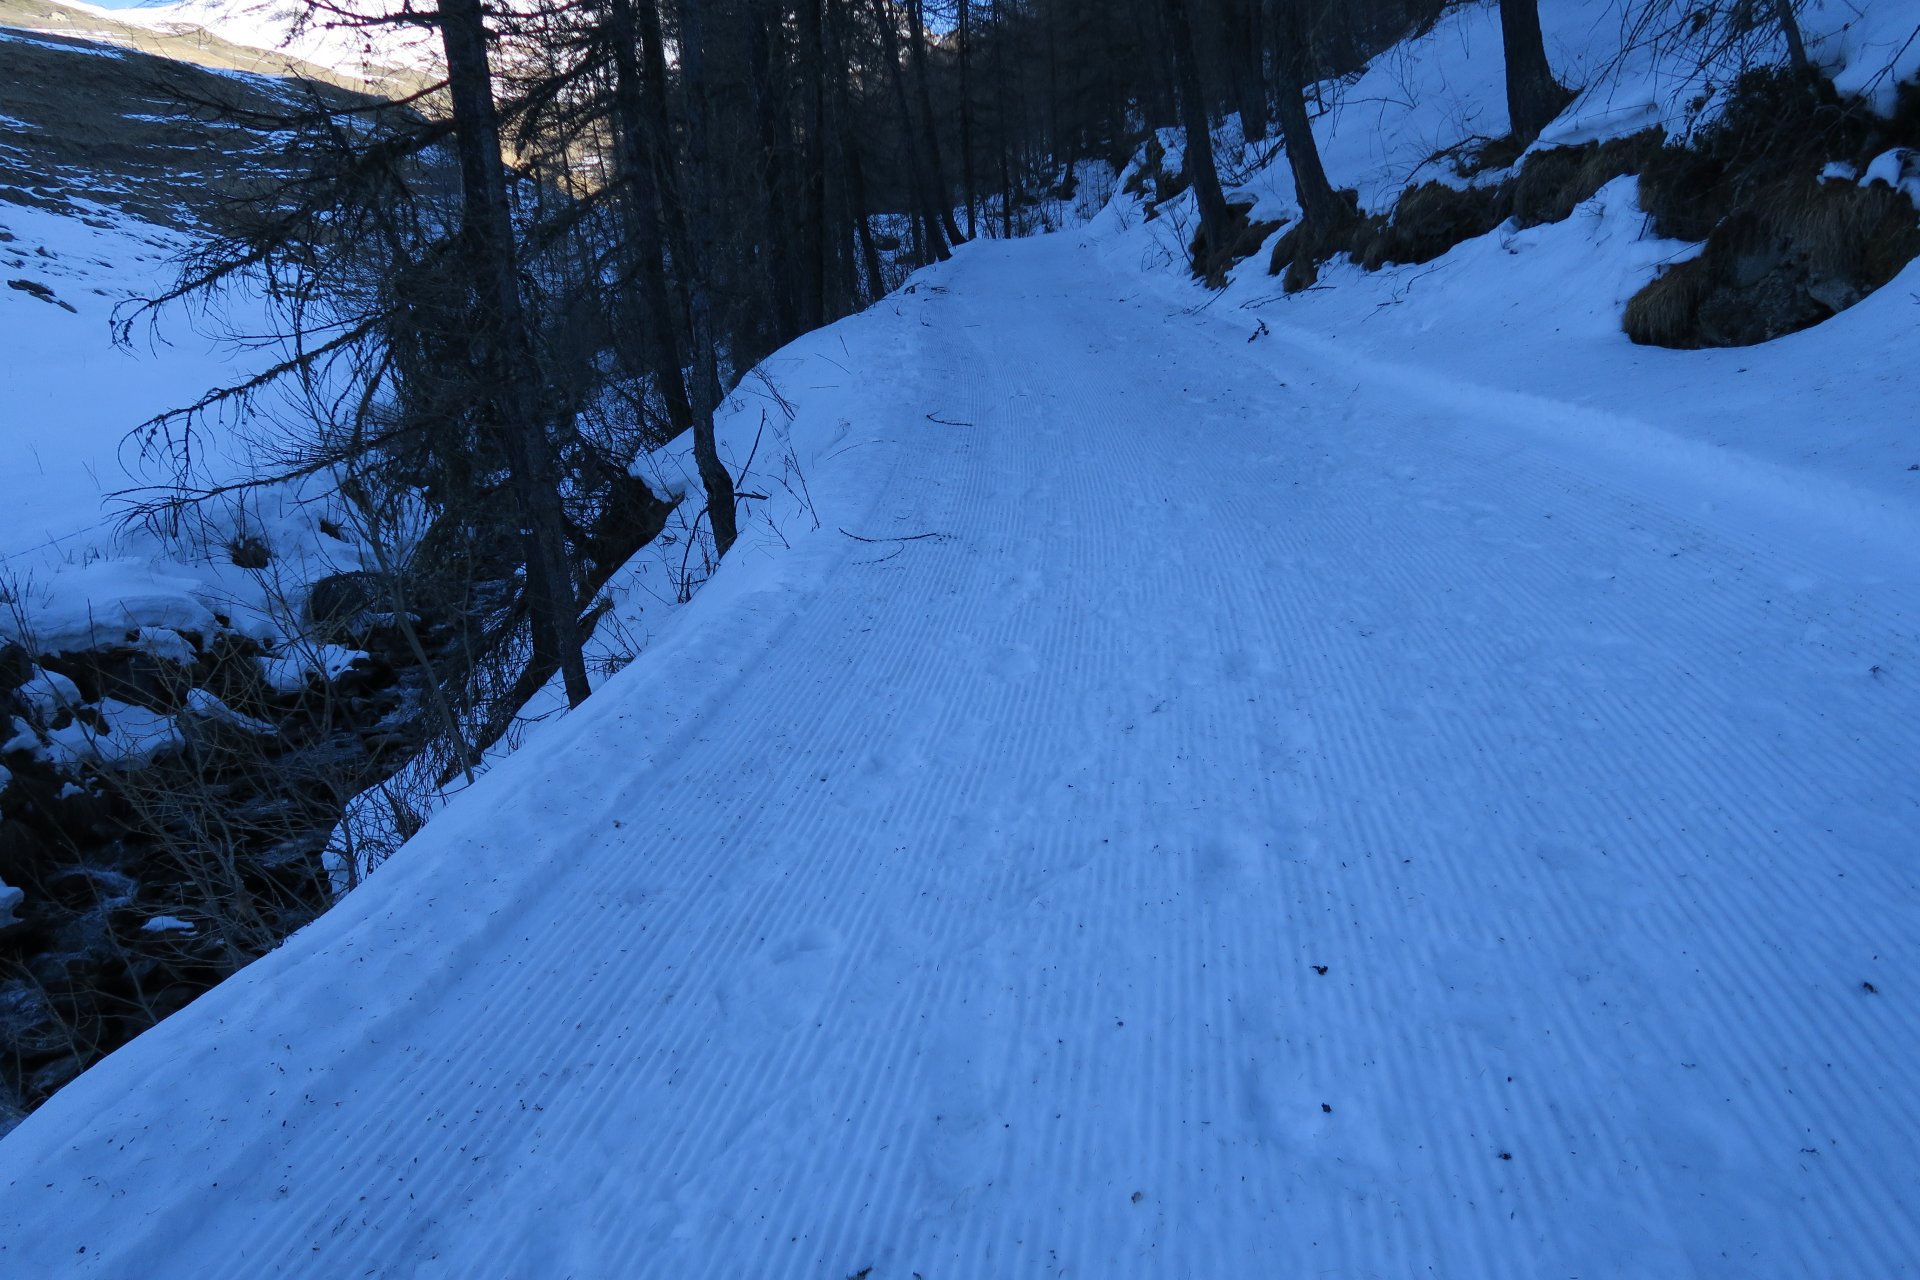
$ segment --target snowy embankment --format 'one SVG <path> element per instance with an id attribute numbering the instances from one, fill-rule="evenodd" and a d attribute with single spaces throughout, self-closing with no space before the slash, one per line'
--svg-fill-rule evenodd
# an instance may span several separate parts
<path id="1" fill-rule="evenodd" d="M 0 394 L 17 434 L 0 524 L 0 643 L 27 665 L 6 675 L 9 690 L 26 679 L 26 717 L 7 717 L 0 748 L 19 761 L 23 752 L 58 770 L 137 767 L 181 744 L 179 721 L 227 713 L 204 689 L 199 704 L 176 709 L 128 702 L 122 685 L 109 678 L 112 697 L 31 664 L 63 654 L 72 662 L 131 663 L 157 674 L 140 678 L 159 684 L 188 682 L 219 635 L 243 636 L 280 664 L 318 671 L 322 657 L 301 634 L 299 595 L 304 583 L 359 565 L 353 547 L 320 531 L 339 512 L 319 484 L 289 485 L 219 504 L 172 528 L 121 524 L 129 500 L 177 478 L 177 454 L 132 432 L 145 419 L 237 378 L 261 356 L 196 332 L 179 314 L 157 327 L 136 326 L 128 349 L 113 344 L 111 322 L 116 306 L 164 287 L 189 238 L 105 205 L 77 199 L 62 209 L 0 205 L 0 274 L 29 286 L 0 290 L 0 341 L 10 356 L 0 368 Z M 197 481 L 215 485 L 248 466 L 242 441 L 213 430 L 195 440 Z M 243 538 L 272 551 L 270 572 L 243 570 L 231 550 Z M 241 333 L 260 333 L 259 305 L 241 296 L 226 319 Z"/>
<path id="2" fill-rule="evenodd" d="M 301 590 L 319 577 L 369 568 L 349 515 L 331 495 L 329 477 L 262 487 L 147 520 L 127 520 L 135 505 L 162 496 L 172 485 L 209 492 L 240 478 L 272 473 L 272 458 L 287 455 L 302 407 L 289 396 L 264 394 L 243 412 L 209 414 L 192 432 L 139 430 L 156 415 L 193 403 L 212 388 L 235 385 L 288 353 L 266 300 L 243 282 L 202 303 L 173 305 L 152 318 L 131 312 L 134 300 L 165 293 L 206 230 L 201 218 L 220 209 L 222 183 L 274 169 L 284 137 L 229 122 L 206 123 L 174 97 L 225 89 L 241 108 L 265 112 L 299 101 L 299 83 L 270 76 L 200 71 L 99 43 L 0 28 L 0 41 L 34 46 L 37 56 L 21 68 L 46 81 L 84 68 L 89 100 L 63 102 L 60 84 L 37 83 L 21 91 L 34 120 L 13 120 L 0 162 L 24 190 L 0 206 L 0 339 L 10 358 L 0 366 L 0 391 L 18 439 L 0 513 L 0 583 L 7 600 L 0 636 L 39 656 L 110 644 L 121 634 L 185 630 L 205 641 L 223 627 L 271 649 L 299 643 Z M 93 131 L 123 131 L 167 162 L 90 150 Z M 116 319 L 129 319 L 122 342 L 116 342 Z"/>
<path id="3" fill-rule="evenodd" d="M 0 79 L 8 112 L 0 161 L 0 396 L 12 450 L 0 495 L 0 989 L 0 1129 L 93 1061 L 325 907 L 325 885 L 297 883 L 339 807 L 331 798 L 391 771 L 390 755 L 410 732 L 408 678 L 353 616 L 314 618 L 308 589 L 376 566 L 361 525 L 326 473 L 257 487 L 129 520 L 133 503 L 161 498 L 175 482 L 203 490 L 274 471 L 312 419 L 292 398 L 268 391 L 242 411 L 209 415 L 190 436 L 141 433 L 142 422 L 242 380 L 286 353 L 260 292 L 236 285 L 209 306 L 173 306 L 114 341 L 114 319 L 137 298 L 165 292 L 237 181 L 285 166 L 284 137 L 242 122 L 285 107 L 306 90 L 290 80 L 206 70 L 76 37 L 0 28 Z M 238 119 L 210 118 L 183 105 L 213 96 L 236 103 Z"/>
<path id="4" fill-rule="evenodd" d="M 124 348 L 112 340 L 115 309 L 165 288 L 190 238 L 103 205 L 80 202 L 62 210 L 0 205 L 0 269 L 37 287 L 0 290 L 0 341 L 11 357 L 0 370 L 0 393 L 20 434 L 0 519 L 0 643 L 16 643 L 32 656 L 135 650 L 189 673 L 216 634 L 244 636 L 285 667 L 306 659 L 302 674 L 321 674 L 325 658 L 304 635 L 300 607 L 305 586 L 327 575 L 363 569 L 361 548 L 323 530 L 352 528 L 324 480 L 269 487 L 199 507 L 183 520 L 123 523 L 131 506 L 181 479 L 181 450 L 134 430 L 146 419 L 234 381 L 269 358 L 253 347 L 266 326 L 263 306 L 241 294 L 229 298 L 213 325 L 220 336 L 196 331 L 189 317 L 175 310 L 155 325 L 136 323 Z M 251 442 L 224 420 L 195 434 L 191 483 L 208 489 L 252 471 Z M 74 725 L 68 736 L 89 738 L 87 752 L 111 763 L 138 764 L 161 739 L 119 731 L 110 707 L 100 730 Z M 12 724 L 9 752 L 48 734 L 49 724 Z M 236 548 L 254 542 L 272 557 L 265 570 L 236 565 Z"/>

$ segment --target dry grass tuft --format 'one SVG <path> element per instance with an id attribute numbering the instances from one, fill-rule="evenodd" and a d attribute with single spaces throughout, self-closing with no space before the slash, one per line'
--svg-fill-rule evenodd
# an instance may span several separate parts
<path id="1" fill-rule="evenodd" d="M 1208 244 L 1203 228 L 1197 231 L 1189 248 L 1190 258 L 1195 275 L 1205 280 L 1210 287 L 1224 287 L 1226 275 L 1233 265 L 1257 252 L 1266 239 L 1284 224 L 1276 221 L 1251 221 L 1249 217 L 1252 207 L 1249 203 L 1230 206 L 1233 220 L 1219 250 Z"/>
<path id="2" fill-rule="evenodd" d="M 1522 228 L 1562 221 L 1615 177 L 1640 172 L 1659 149 L 1664 134 L 1656 128 L 1626 137 L 1576 147 L 1552 149 L 1536 153 L 1528 159 L 1514 183 L 1512 214 Z"/>
<path id="3" fill-rule="evenodd" d="M 1431 181 L 1412 188 L 1402 195 L 1390 219 L 1371 219 L 1356 238 L 1355 257 L 1368 271 L 1393 263 L 1417 264 L 1431 261 L 1466 240 L 1486 234 L 1504 222 L 1511 213 L 1512 195 L 1508 184 L 1462 189 Z"/>
<path id="4" fill-rule="evenodd" d="M 1711 286 L 1708 269 L 1701 259 L 1694 259 L 1666 268 L 1628 302 L 1623 319 L 1623 328 L 1634 343 L 1679 348 L 1700 345 L 1692 340 L 1696 330 L 1699 307 Z"/>

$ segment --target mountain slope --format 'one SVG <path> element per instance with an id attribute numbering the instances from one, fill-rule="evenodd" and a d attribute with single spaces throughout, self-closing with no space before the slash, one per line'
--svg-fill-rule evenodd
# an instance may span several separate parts
<path id="1" fill-rule="evenodd" d="M 210 388 L 235 383 L 269 362 L 274 323 L 256 289 L 243 285 L 202 306 L 177 306 L 131 330 L 124 348 L 113 341 L 112 317 L 130 299 L 161 294 L 175 282 L 183 258 L 227 226 L 244 195 L 293 177 L 303 162 L 272 118 L 309 108 L 314 93 L 336 103 L 372 103 L 372 99 L 290 77 L 233 73 L 68 32 L 37 31 L 0 24 L 0 118 L 8 127 L 0 152 L 0 283 L 20 282 L 0 293 L 0 338 L 13 358 L 0 367 L 0 394 L 27 430 L 37 479 L 9 487 L 0 520 L 0 562 L 51 547 L 55 562 L 127 542 L 108 533 L 111 493 L 176 479 L 166 450 L 143 451 L 129 435 L 150 416 L 193 402 Z M 245 465 L 245 447 L 233 422 L 198 439 L 202 479 L 225 479 Z M 9 565 L 13 576 L 47 572 L 51 565 Z M 49 4 L 39 16 L 73 11 Z"/>
<path id="2" fill-rule="evenodd" d="M 431 43 L 417 32 L 382 27 L 365 34 L 317 18 L 301 23 L 305 3 L 226 4 L 208 0 L 172 5 L 113 8 L 54 0 L 0 0 L 0 27 L 127 49 L 192 66 L 264 76 L 293 76 L 330 83 L 341 88 L 394 95 L 427 83 L 422 74 L 432 66 Z"/>
<path id="3" fill-rule="evenodd" d="M 428 25 L 383 21 L 412 7 L 397 0 L 369 0 L 317 9 L 305 0 L 180 0 L 176 2 L 107 12 L 131 25 L 177 37 L 209 37 L 298 64 L 321 67 L 360 82 L 382 84 L 398 76 L 417 78 L 438 69 L 441 58 L 437 32 Z"/>
<path id="4" fill-rule="evenodd" d="M 1920 838 L 1913 545 L 1835 510 L 1766 507 L 1738 465 L 1621 450 L 1594 464 L 1595 409 L 1536 394 L 1519 414 L 1454 380 L 1367 367 L 1283 328 L 1249 345 L 1247 311 L 1198 311 L 1057 237 L 970 248 L 893 303 L 804 340 L 775 360 L 820 526 L 763 527 L 632 667 L 480 782 L 332 915 L 71 1086 L 0 1145 L 0 1268 L 79 1275 L 916 1275 L 1908 1275 L 1920 1248 L 1914 1220 L 1916 893 L 1909 852 Z"/>

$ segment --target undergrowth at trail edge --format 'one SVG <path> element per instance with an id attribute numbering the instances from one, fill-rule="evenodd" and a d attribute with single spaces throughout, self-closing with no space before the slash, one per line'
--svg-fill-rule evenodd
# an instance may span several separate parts
<path id="1" fill-rule="evenodd" d="M 1920 224 L 1909 196 L 1883 182 L 1860 185 L 1874 159 L 1920 143 L 1920 87 L 1904 86 L 1893 118 L 1882 119 L 1786 72 L 1766 69 L 1742 77 L 1724 115 L 1690 144 L 1662 147 L 1641 174 L 1641 199 L 1656 233 L 1675 239 L 1706 241 L 1702 254 L 1667 269 L 1628 303 L 1623 326 L 1636 343 L 1686 348 L 1751 345 L 1814 325 L 1854 304 L 1895 277 L 1920 250 Z"/>
<path id="2" fill-rule="evenodd" d="M 1665 269 L 1627 304 L 1622 323 L 1633 342 L 1685 349 L 1752 345 L 1818 324 L 1890 282 L 1920 251 L 1920 221 L 1912 198 L 1879 177 L 1890 169 L 1911 176 L 1920 162 L 1920 86 L 1902 85 L 1895 115 L 1882 119 L 1858 102 L 1841 101 L 1827 86 L 1772 67 L 1747 73 L 1737 83 L 1720 118 L 1688 141 L 1670 140 L 1659 127 L 1601 142 L 1536 150 L 1521 159 L 1511 137 L 1478 142 L 1450 154 L 1452 175 L 1409 187 L 1387 212 L 1361 217 L 1309 241 L 1298 226 L 1275 241 L 1268 267 L 1292 293 L 1313 283 L 1317 262 L 1344 252 L 1367 270 L 1426 263 L 1510 221 L 1522 228 L 1561 222 L 1615 178 L 1636 173 L 1651 234 L 1705 245 L 1699 254 Z"/>

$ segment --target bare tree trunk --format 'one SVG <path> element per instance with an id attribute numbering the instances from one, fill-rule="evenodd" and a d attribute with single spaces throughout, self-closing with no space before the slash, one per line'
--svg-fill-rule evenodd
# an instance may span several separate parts
<path id="1" fill-rule="evenodd" d="M 914 141 L 914 115 L 910 107 L 901 61 L 897 35 L 887 0 L 870 0 L 871 9 L 880 29 L 884 53 L 899 119 L 904 135 L 904 148 L 909 178 L 922 230 L 922 261 L 946 260 L 952 255 L 943 235 L 933 194 L 927 182 L 921 157 Z"/>
<path id="2" fill-rule="evenodd" d="M 1269 116 L 1264 61 L 1265 42 L 1261 17 L 1261 0 L 1233 0 L 1228 12 L 1230 22 L 1229 41 L 1235 64 L 1239 106 L 1244 138 L 1248 143 L 1262 141 L 1268 132 Z"/>
<path id="3" fill-rule="evenodd" d="M 1334 188 L 1326 173 L 1306 106 L 1309 54 L 1302 25 L 1292 6 L 1298 0 L 1283 0 L 1278 13 L 1280 47 L 1276 50 L 1277 95 L 1276 108 L 1305 224 L 1322 234 L 1330 233 L 1348 220 L 1353 210 Z"/>
<path id="4" fill-rule="evenodd" d="M 911 54 L 921 111 L 921 125 L 930 171 L 931 183 L 937 198 L 937 209 L 948 242 L 958 244 L 964 240 L 953 214 L 952 192 L 945 178 L 931 94 L 921 0 L 908 0 L 909 29 Z"/>
<path id="5" fill-rule="evenodd" d="M 1523 145 L 1530 145 L 1550 121 L 1565 107 L 1571 95 L 1555 81 L 1545 51 L 1537 0 L 1499 0 L 1506 71 L 1506 87 L 1510 121 L 1514 137 Z"/>
<path id="6" fill-rule="evenodd" d="M 958 0 L 958 26 L 960 142 L 962 171 L 962 191 L 967 220 L 966 235 L 969 240 L 977 235 L 972 106 L 970 82 L 971 34 L 971 0 Z"/>
<path id="7" fill-rule="evenodd" d="M 693 395 L 694 421 L 694 458 L 706 492 L 708 513 L 717 552 L 724 557 L 738 538 L 733 480 L 717 453 L 714 417 L 718 404 L 717 354 L 711 307 L 710 278 L 714 213 L 707 198 L 706 167 L 711 161 L 707 140 L 707 97 L 703 0 L 681 0 L 681 72 L 686 104 L 688 162 L 686 167 L 689 214 L 693 229 L 689 295 L 696 373 Z"/>
<path id="8" fill-rule="evenodd" d="M 1010 239 L 1014 236 L 1012 167 L 1011 157 L 1012 141 L 1010 125 L 1011 111 L 1008 102 L 1007 46 L 1010 38 L 1001 5 L 996 2 L 993 13 L 997 39 L 993 40 L 998 144 L 996 148 L 1002 201 L 1001 220 L 1003 237 Z"/>
<path id="9" fill-rule="evenodd" d="M 1046 153 L 1053 159 L 1060 157 L 1060 24 L 1057 13 L 1051 13 L 1042 20 L 1046 28 Z"/>
<path id="10" fill-rule="evenodd" d="M 872 211 L 867 198 L 860 136 L 855 127 L 847 81 L 853 70 L 844 36 L 845 15 L 841 0 L 827 0 L 827 33 L 829 54 L 839 72 L 835 80 L 835 94 L 843 129 L 843 143 L 847 172 L 847 190 L 853 237 L 857 242 L 867 277 L 870 296 L 876 299 L 885 293 L 886 284 L 871 224 Z"/>
<path id="11" fill-rule="evenodd" d="M 802 99 L 802 136 L 801 160 L 799 320 L 803 329 L 810 330 L 826 323 L 826 256 L 828 213 L 825 143 L 825 56 L 821 0 L 797 0 L 797 36 Z"/>
<path id="12" fill-rule="evenodd" d="M 1796 74 L 1804 78 L 1812 78 L 1812 68 L 1805 46 L 1801 30 L 1793 9 L 1792 0 L 1773 0 L 1773 6 L 1788 47 L 1790 63 Z"/>
<path id="13" fill-rule="evenodd" d="M 611 94 L 618 156 L 627 195 L 626 203 L 635 240 L 629 251 L 639 276 L 643 301 L 653 333 L 655 375 L 667 405 L 669 420 L 676 434 L 692 426 L 693 416 L 685 382 L 683 361 L 664 254 L 656 149 L 669 141 L 652 137 L 647 125 L 632 0 L 608 0 L 609 37 L 613 47 L 614 77 Z"/>
<path id="14" fill-rule="evenodd" d="M 747 23 L 753 104 L 760 137 L 761 163 L 764 167 L 762 216 L 764 242 L 762 258 L 776 323 L 775 346 L 782 345 L 801 332 L 796 288 L 798 273 L 793 260 L 795 236 L 788 235 L 783 211 L 796 204 L 788 177 L 791 132 L 785 118 L 784 97 L 776 87 L 769 26 L 780 21 L 781 14 L 763 4 L 740 16 Z"/>
<path id="15" fill-rule="evenodd" d="M 569 705 L 578 705 L 590 694 L 564 537 L 564 517 L 544 425 L 545 394 L 529 324 L 521 303 L 514 237 L 480 0 L 439 0 L 440 21 L 463 186 L 462 242 L 476 303 L 472 326 L 474 365 L 484 387 L 495 430 L 501 434 L 520 511 L 535 662 L 552 661 L 562 673 Z"/>
<path id="16" fill-rule="evenodd" d="M 1194 263 L 1201 275 L 1211 275 L 1214 267 L 1213 258 L 1222 253 L 1232 218 L 1220 185 L 1211 144 L 1205 100 L 1201 92 L 1191 27 L 1185 0 L 1162 0 L 1186 139 L 1185 168 L 1193 186 L 1199 206 L 1201 223 L 1198 239 L 1208 260 Z"/>
<path id="17" fill-rule="evenodd" d="M 1149 128 L 1170 127 L 1178 123 L 1177 98 L 1170 73 L 1169 60 L 1164 58 L 1145 58 L 1139 73 L 1142 79 L 1141 108 Z M 1129 5 L 1133 18 L 1134 39 L 1140 48 L 1151 48 L 1162 39 L 1165 28 L 1158 6 Z"/>
<path id="18" fill-rule="evenodd" d="M 869 298 L 879 298 L 885 294 L 887 285 L 871 223 L 872 213 L 868 203 L 857 139 L 849 139 L 847 160 L 849 193 L 854 235 L 857 241 L 868 282 Z"/>

